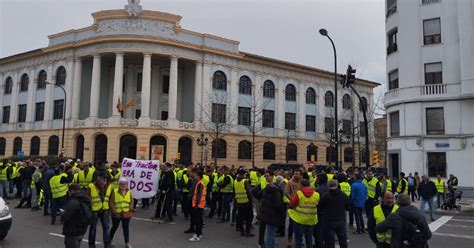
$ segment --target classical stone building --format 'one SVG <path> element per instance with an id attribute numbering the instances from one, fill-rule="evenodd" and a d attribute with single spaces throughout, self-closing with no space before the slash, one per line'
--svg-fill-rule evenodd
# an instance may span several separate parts
<path id="1" fill-rule="evenodd" d="M 252 153 L 252 133 L 255 133 L 255 161 L 257 166 L 286 161 L 304 163 L 313 158 L 319 164 L 328 164 L 326 153 L 329 144 L 326 133 L 332 132 L 333 94 L 333 74 L 322 70 L 239 51 L 239 42 L 211 35 L 185 30 L 180 24 L 181 17 L 173 14 L 141 9 L 137 1 L 130 1 L 125 9 L 109 10 L 92 13 L 94 21 L 91 26 L 50 35 L 47 47 L 0 59 L 0 79 L 4 86 L 0 95 L 2 123 L 0 127 L 0 156 L 8 157 L 22 152 L 26 155 L 59 154 L 63 118 L 65 121 L 65 155 L 90 161 L 97 160 L 117 161 L 126 156 L 141 159 L 157 158 L 168 161 L 179 156 L 182 162 L 200 161 L 201 149 L 196 139 L 202 134 L 210 140 L 204 150 L 203 160 L 211 161 L 214 154 L 222 164 L 250 165 Z M 357 79 L 357 88 L 365 98 L 369 107 L 372 103 L 372 90 L 378 83 Z M 349 92 L 341 89 L 339 101 L 348 101 Z M 342 119 L 350 109 L 346 104 L 340 111 Z M 225 135 L 213 142 L 214 134 L 220 130 Z M 68 97 L 63 92 L 57 85 L 62 86 Z"/>

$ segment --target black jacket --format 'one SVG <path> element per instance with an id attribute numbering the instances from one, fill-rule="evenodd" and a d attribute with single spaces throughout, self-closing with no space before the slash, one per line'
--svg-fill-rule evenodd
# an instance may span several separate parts
<path id="1" fill-rule="evenodd" d="M 399 208 L 396 212 L 389 215 L 383 222 L 379 223 L 376 227 L 376 232 L 386 232 L 390 230 L 392 231 L 391 248 L 400 248 L 404 247 L 403 242 L 409 239 L 413 233 L 409 228 L 409 223 L 418 224 L 422 233 L 426 240 L 430 239 L 432 235 L 424 215 L 420 214 L 419 210 L 413 206 L 405 206 Z"/>
<path id="2" fill-rule="evenodd" d="M 160 184 L 159 185 L 159 189 L 162 191 L 168 191 L 170 192 L 174 190 L 175 188 L 175 180 L 173 171 L 170 168 L 168 171 L 164 172 L 161 178 Z"/>
<path id="3" fill-rule="evenodd" d="M 374 214 L 373 214 L 369 216 L 368 217 L 368 221 L 367 226 L 369 235 L 372 241 L 377 244 L 378 242 L 376 237 L 376 233 L 375 228 L 376 230 L 376 224 L 374 216 Z M 386 219 L 392 211 L 394 206 L 390 207 L 386 206 L 382 204 L 381 207 L 384 215 Z"/>
<path id="4" fill-rule="evenodd" d="M 259 220 L 266 224 L 278 226 L 285 224 L 285 208 L 283 202 L 283 193 L 281 189 L 277 186 L 272 183 L 268 185 L 263 189 L 262 194 L 261 204 L 257 218 Z"/>
<path id="5" fill-rule="evenodd" d="M 82 235 L 86 233 L 88 226 L 81 226 L 78 221 L 84 216 L 81 216 L 81 204 L 83 203 L 91 209 L 91 202 L 85 193 L 81 192 L 72 196 L 66 205 L 65 210 L 63 214 L 64 219 L 63 230 L 63 235 L 71 237 Z"/>
<path id="6" fill-rule="evenodd" d="M 423 182 L 420 183 L 419 186 L 418 190 L 419 194 L 423 199 L 427 200 L 435 196 L 436 196 L 437 192 L 436 186 L 435 186 L 434 182 L 430 181 L 426 184 Z"/>
<path id="7" fill-rule="evenodd" d="M 343 193 L 339 188 L 334 190 L 330 190 L 322 195 L 318 205 L 318 212 L 321 212 L 321 216 L 323 216 L 325 222 L 338 221 L 345 221 L 345 215 L 346 217 L 345 211 L 349 206 L 348 202 L 349 202 L 347 197 L 345 193 Z"/>

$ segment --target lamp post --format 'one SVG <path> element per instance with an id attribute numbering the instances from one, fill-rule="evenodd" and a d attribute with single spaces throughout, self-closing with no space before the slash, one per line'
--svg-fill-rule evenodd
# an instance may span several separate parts
<path id="1" fill-rule="evenodd" d="M 334 137 L 337 142 L 338 138 L 338 100 L 337 87 L 338 83 L 337 76 L 337 55 L 335 45 L 332 39 L 328 34 L 327 30 L 325 29 L 320 29 L 319 32 L 321 35 L 327 37 L 331 43 L 333 48 L 334 56 L 334 95 L 335 99 L 334 104 L 334 115 L 335 113 L 334 120 Z M 339 157 L 337 153 L 338 149 L 338 142 L 335 143 L 336 157 L 336 167 L 338 170 L 339 162 Z"/>
<path id="2" fill-rule="evenodd" d="M 64 153 L 64 147 L 65 129 L 66 111 L 67 98 L 67 94 L 66 91 L 62 85 L 54 84 L 50 82 L 45 82 L 45 83 L 50 85 L 54 85 L 62 90 L 64 94 L 64 102 L 63 109 L 62 133 L 61 144 L 61 148 L 60 157 L 63 157 Z"/>
<path id="3" fill-rule="evenodd" d="M 203 150 L 206 145 L 207 147 L 208 139 L 208 138 L 204 136 L 203 132 L 202 134 L 201 132 L 200 137 L 197 138 L 197 143 L 199 147 L 200 145 L 201 149 L 201 157 L 200 161 L 202 167 L 203 164 Z"/>

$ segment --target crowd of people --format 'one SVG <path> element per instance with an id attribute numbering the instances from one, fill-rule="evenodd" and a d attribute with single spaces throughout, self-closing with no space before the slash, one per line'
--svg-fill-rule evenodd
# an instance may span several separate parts
<path id="1" fill-rule="evenodd" d="M 155 204 L 153 219 L 166 223 L 172 223 L 175 217 L 182 214 L 189 222 L 189 226 L 183 233 L 192 234 L 188 241 L 194 242 L 202 240 L 204 220 L 216 218 L 219 224 L 229 223 L 243 237 L 254 237 L 257 231 L 259 247 L 273 248 L 277 246 L 275 237 L 287 237 L 287 247 L 319 247 L 334 248 L 337 242 L 341 248 L 347 247 L 347 231 L 352 228 L 355 235 L 368 235 L 377 247 L 425 247 L 431 235 L 424 213 L 426 204 L 430 207 L 430 218 L 434 222 L 435 196 L 439 209 L 447 193 L 453 194 L 458 188 L 458 179 L 451 174 L 446 184 L 439 175 L 433 182 L 426 175 L 400 173 L 398 180 L 385 175 L 375 175 L 372 169 L 346 172 L 330 167 L 326 170 L 315 167 L 273 171 L 262 168 L 251 168 L 228 166 L 175 165 L 170 163 L 161 163 L 160 168 L 159 190 L 154 198 L 136 200 L 127 187 L 128 182 L 121 174 L 120 165 L 116 162 L 111 163 L 103 162 L 91 163 L 71 160 L 50 165 L 41 160 L 32 160 L 13 162 L 4 160 L 0 165 L 0 193 L 7 201 L 11 196 L 21 199 L 15 208 L 29 208 L 33 211 L 43 210 L 44 216 L 51 216 L 51 224 L 55 225 L 59 218 L 63 226 L 65 247 L 80 247 L 83 237 L 88 230 L 89 247 L 95 247 L 98 222 L 101 223 L 104 247 L 114 247 L 114 236 L 121 222 L 126 247 L 131 247 L 129 235 L 130 220 L 139 207 L 144 210 Z M 419 210 L 410 204 L 416 200 L 421 200 Z M 365 212 L 367 223 L 363 217 Z"/>

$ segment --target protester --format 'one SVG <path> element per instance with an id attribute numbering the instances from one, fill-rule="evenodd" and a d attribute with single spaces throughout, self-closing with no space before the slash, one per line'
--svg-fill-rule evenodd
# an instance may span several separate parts
<path id="1" fill-rule="evenodd" d="M 245 172 L 244 168 L 238 172 L 236 180 L 234 182 L 234 187 L 235 199 L 237 210 L 237 214 L 236 218 L 237 222 L 236 230 L 241 232 L 241 236 L 250 237 L 255 236 L 251 232 L 253 217 L 252 200 L 251 189 L 247 179 L 245 179 Z M 245 223 L 245 228 L 243 227 Z"/>
<path id="2" fill-rule="evenodd" d="M 68 184 L 72 182 L 73 178 L 72 172 L 72 168 L 69 164 L 65 169 L 65 164 L 61 164 L 58 169 L 56 176 L 54 176 L 50 179 L 49 183 L 51 190 L 52 197 L 51 216 L 51 225 L 55 225 L 56 218 L 59 213 L 60 209 L 64 209 L 66 203 L 67 197 Z"/>
<path id="3" fill-rule="evenodd" d="M 390 248 L 391 238 L 391 230 L 384 233 L 378 233 L 375 231 L 376 225 L 380 223 L 386 219 L 390 214 L 398 210 L 398 205 L 394 205 L 394 196 L 390 191 L 386 191 L 382 196 L 382 201 L 380 205 L 375 206 L 373 211 L 373 215 L 368 218 L 368 232 L 371 239 L 376 245 L 377 248 Z"/>
<path id="4" fill-rule="evenodd" d="M 96 175 L 95 181 L 88 186 L 87 193 L 90 198 L 91 198 L 93 215 L 89 230 L 89 235 L 88 240 L 90 248 L 95 247 L 95 243 L 97 226 L 97 222 L 100 220 L 102 228 L 103 236 L 103 242 L 106 247 L 108 247 L 110 243 L 109 232 L 109 220 L 110 216 L 109 205 L 109 201 L 111 193 L 111 187 L 107 181 L 107 175 L 103 172 L 101 172 Z"/>
<path id="5" fill-rule="evenodd" d="M 66 205 L 65 210 L 63 214 L 64 222 L 62 234 L 65 236 L 64 243 L 66 248 L 80 248 L 84 234 L 86 233 L 92 218 L 91 202 L 89 198 L 81 190 L 79 185 L 73 182 L 68 188 L 70 199 Z"/>
<path id="6" fill-rule="evenodd" d="M 325 236 L 324 234 L 325 246 L 327 248 L 335 248 L 335 241 L 334 237 L 336 234 L 339 242 L 339 247 L 343 248 L 347 247 L 346 215 L 345 212 L 348 207 L 349 203 L 347 195 L 338 188 L 338 180 L 330 180 L 328 183 L 328 189 L 330 190 L 322 195 L 318 205 L 318 212 L 320 212 L 324 219 L 323 222 L 325 225 Z"/>
<path id="7" fill-rule="evenodd" d="M 202 181 L 203 173 L 202 169 L 194 168 L 191 174 L 195 183 L 193 189 L 191 216 L 191 224 L 189 230 L 194 232 L 193 236 L 188 240 L 192 242 L 198 241 L 202 238 L 203 216 L 203 210 L 206 204 L 205 200 L 206 198 L 206 189 Z"/>
<path id="8" fill-rule="evenodd" d="M 434 181 L 437 191 L 437 207 L 438 209 L 442 206 L 441 205 L 445 200 L 446 190 L 446 186 L 444 181 L 439 174 L 437 177 L 435 181 Z"/>
<path id="9" fill-rule="evenodd" d="M 429 178 L 425 175 L 422 176 L 422 181 L 419 186 L 419 194 L 421 198 L 420 209 L 420 214 L 424 214 L 425 210 L 425 206 L 427 203 L 429 207 L 430 217 L 431 221 L 434 221 L 434 210 L 433 200 L 437 193 L 437 190 L 435 185 L 431 180 L 430 182 Z"/>
<path id="10" fill-rule="evenodd" d="M 110 206 L 112 218 L 112 227 L 109 234 L 111 245 L 113 245 L 112 241 L 113 241 L 115 233 L 119 226 L 120 222 L 122 223 L 123 234 L 126 248 L 130 248 L 132 247 L 129 241 L 129 224 L 132 217 L 132 212 L 131 212 L 133 204 L 132 199 L 131 192 L 127 186 L 127 178 L 120 178 L 118 182 L 118 188 L 114 189 L 110 197 Z"/>
<path id="11" fill-rule="evenodd" d="M 365 233 L 365 228 L 364 221 L 362 215 L 363 212 L 366 205 L 367 193 L 367 188 L 362 182 L 362 177 L 359 173 L 355 173 L 355 180 L 353 184 L 351 186 L 351 201 L 354 213 L 356 224 L 357 229 L 355 233 L 353 234 L 361 234 Z"/>
<path id="12" fill-rule="evenodd" d="M 284 198 L 285 196 L 288 200 L 293 199 L 297 192 L 297 191 L 301 189 L 302 171 L 300 170 L 295 170 L 292 177 L 286 185 L 284 191 Z M 293 230 L 294 232 L 293 226 L 293 222 L 289 220 L 288 231 L 288 246 L 292 246 L 291 245 L 293 241 Z"/>

